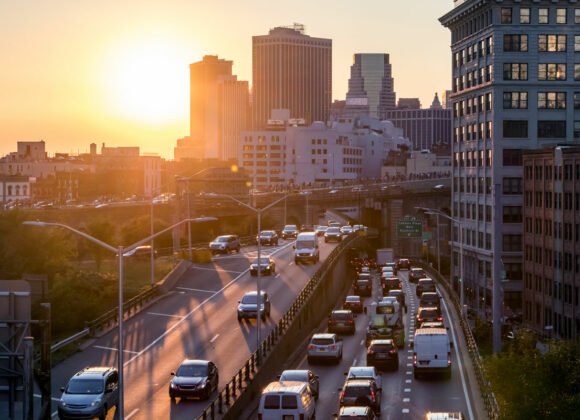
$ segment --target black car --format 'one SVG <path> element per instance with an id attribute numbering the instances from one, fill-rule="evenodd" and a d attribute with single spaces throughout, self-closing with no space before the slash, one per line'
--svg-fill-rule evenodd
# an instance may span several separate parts
<path id="1" fill-rule="evenodd" d="M 440 309 L 433 307 L 419 307 L 416 314 L 416 325 L 420 325 L 424 322 L 442 322 L 443 318 Z"/>
<path id="2" fill-rule="evenodd" d="M 327 324 L 329 333 L 341 333 L 345 332 L 349 334 L 354 335 L 356 330 L 354 316 L 352 310 L 333 310 L 329 316 Z"/>
<path id="3" fill-rule="evenodd" d="M 343 309 L 347 309 L 352 311 L 354 313 L 362 313 L 364 310 L 363 303 L 361 297 L 357 295 L 347 295 L 343 303 Z"/>
<path id="4" fill-rule="evenodd" d="M 419 306 L 424 307 L 436 307 L 440 309 L 441 309 L 441 306 L 440 297 L 437 292 L 423 292 L 420 297 L 420 301 Z"/>
<path id="5" fill-rule="evenodd" d="M 417 283 L 419 279 L 424 278 L 427 276 L 427 275 L 423 269 L 417 267 L 413 267 L 409 272 L 409 281 L 412 283 Z"/>
<path id="6" fill-rule="evenodd" d="M 341 407 L 348 406 L 359 406 L 372 408 L 376 415 L 380 415 L 381 407 L 381 394 L 382 389 L 378 387 L 375 381 L 367 379 L 356 379 L 352 380 L 347 380 L 339 391 L 341 391 L 340 396 L 339 403 Z"/>
<path id="7" fill-rule="evenodd" d="M 287 225 L 283 228 L 282 233 L 282 238 L 285 239 L 295 239 L 297 236 L 299 232 L 298 231 L 298 227 L 295 225 Z"/>
<path id="8" fill-rule="evenodd" d="M 270 275 L 275 274 L 275 263 L 271 256 L 261 256 L 259 262 L 257 258 L 251 263 L 250 268 L 250 272 L 251 276 L 257 276 L 258 272 L 265 275 Z"/>
<path id="9" fill-rule="evenodd" d="M 423 278 L 418 281 L 416 288 L 416 297 L 420 297 L 422 293 L 427 292 L 436 292 L 436 288 L 435 283 L 432 278 Z"/>
<path id="10" fill-rule="evenodd" d="M 276 232 L 272 230 L 263 230 L 265 231 L 261 231 L 257 237 L 257 241 L 261 245 L 273 245 L 277 246 L 278 244 L 278 236 Z"/>
<path id="11" fill-rule="evenodd" d="M 187 359 L 182 362 L 177 371 L 170 373 L 173 377 L 169 385 L 169 396 L 173 401 L 178 397 L 185 398 L 189 397 L 205 399 L 209 399 L 213 391 L 218 389 L 219 381 L 219 376 L 218 369 L 213 362 L 205 360 L 197 360 Z"/>
<path id="12" fill-rule="evenodd" d="M 325 243 L 333 241 L 340 242 L 342 239 L 342 233 L 341 233 L 339 228 L 335 227 L 329 227 L 324 234 L 324 239 Z"/>
<path id="13" fill-rule="evenodd" d="M 257 318 L 258 314 L 258 302 L 256 290 L 251 292 L 247 292 L 238 303 L 237 316 L 238 321 L 240 321 L 244 318 Z M 267 292 L 261 290 L 260 306 L 259 311 L 262 320 L 266 320 L 266 317 L 270 317 L 271 305 Z"/>
<path id="14" fill-rule="evenodd" d="M 411 264 L 409 259 L 404 258 L 401 258 L 397 261 L 396 265 L 398 270 L 410 270 L 411 268 Z"/>
<path id="15" fill-rule="evenodd" d="M 399 364 L 398 349 L 393 339 L 380 339 L 371 341 L 367 350 L 367 365 L 373 366 L 379 370 L 384 370 L 389 369 L 395 371 L 399 369 Z"/>
<path id="16" fill-rule="evenodd" d="M 383 291 L 383 295 L 386 296 L 391 289 L 401 289 L 402 285 L 400 279 L 397 277 L 388 277 L 386 278 L 381 278 L 381 286 Z"/>
<path id="17" fill-rule="evenodd" d="M 392 296 L 396 297 L 401 306 L 406 310 L 407 309 L 405 293 L 402 289 L 392 289 L 388 292 L 387 296 Z"/>
<path id="18" fill-rule="evenodd" d="M 372 281 L 367 279 L 360 279 L 360 278 L 354 281 L 354 294 L 357 295 L 362 296 L 366 296 L 370 297 L 372 294 Z"/>

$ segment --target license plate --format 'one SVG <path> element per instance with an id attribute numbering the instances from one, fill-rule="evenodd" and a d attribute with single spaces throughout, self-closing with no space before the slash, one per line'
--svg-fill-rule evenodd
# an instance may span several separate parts
<path id="1" fill-rule="evenodd" d="M 345 326 L 345 324 L 341 322 L 340 322 L 336 324 L 338 325 L 336 326 L 342 326 L 340 327 Z"/>
<path id="2" fill-rule="evenodd" d="M 429 361 L 419 361 L 420 365 L 428 365 L 429 363 Z"/>
<path id="3" fill-rule="evenodd" d="M 323 352 L 324 352 L 328 349 L 324 348 L 319 348 L 318 351 Z"/>
<path id="4" fill-rule="evenodd" d="M 377 354 L 376 357 L 378 359 L 383 359 L 387 358 L 387 355 L 383 354 Z"/>

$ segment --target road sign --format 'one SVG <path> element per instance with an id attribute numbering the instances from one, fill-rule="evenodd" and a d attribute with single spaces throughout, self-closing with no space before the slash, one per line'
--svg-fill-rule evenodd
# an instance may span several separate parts
<path id="1" fill-rule="evenodd" d="M 405 217 L 398 222 L 397 228 L 399 237 L 418 238 L 422 238 L 422 222 L 413 218 L 409 217 Z"/>

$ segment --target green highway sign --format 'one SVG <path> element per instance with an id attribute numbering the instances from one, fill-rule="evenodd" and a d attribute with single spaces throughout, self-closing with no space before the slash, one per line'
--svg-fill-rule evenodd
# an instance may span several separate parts
<path id="1" fill-rule="evenodd" d="M 397 225 L 398 237 L 416 238 L 422 238 L 422 222 L 413 218 L 406 217 L 400 220 Z"/>

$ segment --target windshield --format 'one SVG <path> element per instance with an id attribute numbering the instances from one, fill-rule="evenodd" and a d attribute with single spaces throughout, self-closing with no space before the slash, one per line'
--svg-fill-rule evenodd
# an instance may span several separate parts
<path id="1" fill-rule="evenodd" d="M 260 261 L 260 265 L 268 265 L 269 263 L 269 258 L 260 258 L 259 263 Z M 258 264 L 258 259 L 255 259 L 253 262 L 253 264 Z"/>
<path id="2" fill-rule="evenodd" d="M 248 295 L 244 296 L 241 302 L 241 303 L 246 304 L 256 304 L 257 302 L 257 295 Z M 262 294 L 261 298 L 261 302 L 265 301 L 264 300 L 264 296 Z"/>
<path id="3" fill-rule="evenodd" d="M 176 376 L 185 377 L 204 377 L 208 376 L 207 371 L 207 365 L 183 365 L 179 367 L 177 373 L 176 371 Z"/>
<path id="4" fill-rule="evenodd" d="M 332 234 L 340 233 L 340 229 L 335 227 L 331 227 L 327 229 L 327 233 Z"/>
<path id="5" fill-rule="evenodd" d="M 314 248 L 315 244 L 315 242 L 311 240 L 300 240 L 302 241 L 298 241 L 296 245 L 297 248 Z"/>
<path id="6" fill-rule="evenodd" d="M 103 381 L 98 379 L 91 380 L 87 379 L 74 379 L 69 382 L 66 392 L 70 394 L 99 394 L 103 393 Z"/>
<path id="7" fill-rule="evenodd" d="M 394 311 L 394 307 L 390 305 L 380 305 L 382 306 L 377 306 L 376 312 L 378 313 L 376 314 L 392 314 L 396 311 Z"/>
<path id="8" fill-rule="evenodd" d="M 274 235 L 274 232 L 270 231 L 264 231 L 260 233 L 260 236 L 265 237 L 270 237 Z"/>
<path id="9" fill-rule="evenodd" d="M 307 374 L 304 372 L 286 372 L 281 375 L 280 380 L 281 381 L 285 380 L 286 381 L 296 381 L 300 382 L 307 381 Z"/>
<path id="10" fill-rule="evenodd" d="M 284 227 L 284 230 L 287 231 L 292 231 L 297 230 L 297 226 L 295 225 L 288 225 Z"/>
<path id="11" fill-rule="evenodd" d="M 213 241 L 216 242 L 228 242 L 228 237 L 220 236 L 222 237 L 218 237 Z"/>

